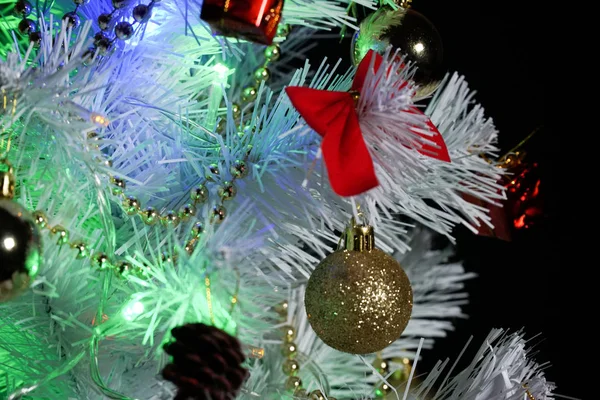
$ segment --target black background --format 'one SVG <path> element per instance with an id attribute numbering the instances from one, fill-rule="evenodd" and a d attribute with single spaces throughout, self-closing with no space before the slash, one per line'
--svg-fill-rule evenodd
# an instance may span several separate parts
<path id="1" fill-rule="evenodd" d="M 493 118 L 500 133 L 500 147 L 506 152 L 537 128 L 541 130 L 526 144 L 527 160 L 538 162 L 546 216 L 537 226 L 516 236 L 512 242 L 476 236 L 462 227 L 455 230 L 458 254 L 464 261 L 467 269 L 479 275 L 466 286 L 470 296 L 470 303 L 465 309 L 469 319 L 456 321 L 456 329 L 445 338 L 437 341 L 434 349 L 425 353 L 418 372 L 428 371 L 438 359 L 455 358 L 472 334 L 473 343 L 465 356 L 465 361 L 476 351 L 492 328 L 504 328 L 514 331 L 524 328 L 527 339 L 536 336 L 530 343 L 535 346 L 535 359 L 540 363 L 551 362 L 545 372 L 548 379 L 558 385 L 555 393 L 583 399 L 585 388 L 579 376 L 583 352 L 580 348 L 583 325 L 573 311 L 579 307 L 576 268 L 566 268 L 563 239 L 564 226 L 559 222 L 566 213 L 560 207 L 558 144 L 546 126 L 544 117 L 546 64 L 544 60 L 545 36 L 543 7 L 531 2 L 519 2 L 518 7 L 496 2 L 472 0 L 461 1 L 415 0 L 412 7 L 428 17 L 438 29 L 444 41 L 444 56 L 448 69 L 465 75 L 470 87 L 477 91 L 476 100 L 484 106 L 487 115 Z M 339 45 L 316 48 L 319 55 L 327 55 L 333 62 L 339 57 L 349 61 L 349 39 Z"/>

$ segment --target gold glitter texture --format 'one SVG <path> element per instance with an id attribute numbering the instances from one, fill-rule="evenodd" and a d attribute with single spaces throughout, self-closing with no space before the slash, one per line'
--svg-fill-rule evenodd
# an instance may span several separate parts
<path id="1" fill-rule="evenodd" d="M 328 256 L 316 267 L 307 285 L 305 296 L 305 306 L 309 322 L 316 333 L 326 344 L 340 351 L 355 354 L 365 354 L 379 351 L 398 339 L 408 323 L 411 315 L 413 297 L 409 279 L 396 260 L 379 249 L 369 246 L 360 250 L 347 250 L 349 243 L 346 239 L 346 249 L 336 251 Z M 373 235 L 371 226 L 370 231 L 364 230 L 368 236 Z"/>

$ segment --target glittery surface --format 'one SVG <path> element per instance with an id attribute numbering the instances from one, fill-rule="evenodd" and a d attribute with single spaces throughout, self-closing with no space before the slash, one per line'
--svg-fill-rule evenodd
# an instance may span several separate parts
<path id="1" fill-rule="evenodd" d="M 326 257 L 317 267 L 310 277 L 305 294 L 305 306 L 309 322 L 317 334 L 326 344 L 340 351 L 355 354 L 365 354 L 379 351 L 398 339 L 408 323 L 412 310 L 412 290 L 408 278 L 396 260 L 381 250 L 375 250 L 361 252 L 357 251 L 339 250 Z"/>

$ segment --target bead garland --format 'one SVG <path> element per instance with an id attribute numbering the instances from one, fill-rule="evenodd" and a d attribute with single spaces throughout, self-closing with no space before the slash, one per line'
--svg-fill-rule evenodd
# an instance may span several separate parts
<path id="1" fill-rule="evenodd" d="M 271 62 L 275 62 L 280 58 L 281 52 L 280 46 L 275 42 L 264 49 L 264 54 L 265 60 L 263 64 L 254 71 L 253 76 L 255 83 L 244 87 L 240 97 L 242 104 L 245 106 L 249 105 L 256 100 L 258 92 L 258 88 L 262 82 L 266 82 L 271 77 L 271 73 L 268 67 Z M 242 108 L 237 102 L 231 104 L 233 118 L 238 128 L 238 135 L 242 136 L 249 131 L 250 126 L 245 126 L 241 120 Z M 277 30 L 277 36 L 281 41 L 285 40 L 291 31 L 290 25 L 286 24 L 279 24 Z M 222 118 L 217 124 L 216 131 L 221 134 L 225 133 L 226 119 Z"/>
<path id="2" fill-rule="evenodd" d="M 15 4 L 13 11 L 18 16 L 22 17 L 22 18 L 18 25 L 18 31 L 22 34 L 28 36 L 29 41 L 34 43 L 34 45 L 39 45 L 41 42 L 41 34 L 38 29 L 37 23 L 32 19 L 27 18 L 32 14 L 33 8 L 32 4 L 26 0 L 18 0 Z"/>
<path id="3" fill-rule="evenodd" d="M 135 30 L 134 25 L 147 23 L 151 16 L 152 10 L 155 4 L 162 0 L 151 0 L 148 5 L 141 3 L 135 6 L 132 11 L 132 16 L 134 20 L 133 24 L 127 21 L 115 21 L 114 15 L 129 3 L 124 0 L 112 0 L 113 10 L 109 13 L 100 14 L 97 18 L 97 23 L 100 29 L 94 36 L 93 46 L 83 53 L 84 62 L 88 62 L 92 60 L 95 54 L 102 56 L 107 54 L 117 39 L 125 41 L 129 39 L 133 36 Z M 108 32 L 114 29 L 114 37 L 111 38 Z M 86 1 L 84 0 L 73 0 L 76 1 Z"/>
<path id="4" fill-rule="evenodd" d="M 151 0 L 149 4 L 138 4 L 132 9 L 133 24 L 127 21 L 120 21 L 115 23 L 113 28 L 112 24 L 114 15 L 118 11 L 127 5 L 127 1 L 123 0 L 112 0 L 113 10 L 109 13 L 102 14 L 97 18 L 97 22 L 101 30 L 94 35 L 94 39 L 93 46 L 83 53 L 84 63 L 90 61 L 97 52 L 101 56 L 106 55 L 116 40 L 129 40 L 133 35 L 135 30 L 134 25 L 146 23 L 150 18 L 153 6 L 162 0 Z M 40 45 L 42 37 L 37 24 L 35 20 L 28 18 L 32 13 L 33 9 L 32 4 L 27 0 L 18 0 L 15 4 L 13 11 L 18 16 L 23 18 L 18 25 L 19 32 L 24 35 L 28 35 L 29 41 L 36 46 Z M 68 28 L 74 29 L 78 28 L 81 22 L 80 18 L 77 14 L 78 8 L 84 5 L 90 0 L 73 0 L 75 6 L 74 10 L 65 13 L 62 18 Z M 114 29 L 114 37 L 110 37 L 107 32 L 111 28 Z"/>
<path id="5" fill-rule="evenodd" d="M 282 369 L 287 378 L 284 385 L 286 391 L 290 393 L 296 398 L 314 400 L 337 400 L 331 396 L 325 396 L 321 390 L 314 390 L 309 393 L 302 387 L 303 383 L 300 377 L 298 376 L 300 365 L 296 358 L 298 351 L 297 344 L 293 342 L 296 337 L 296 331 L 294 327 L 290 325 L 286 325 L 281 328 L 283 336 L 283 343 L 281 349 L 281 353 L 285 359 L 282 365 Z M 284 321 L 287 317 L 289 303 L 285 301 L 274 308 L 275 310 Z"/>

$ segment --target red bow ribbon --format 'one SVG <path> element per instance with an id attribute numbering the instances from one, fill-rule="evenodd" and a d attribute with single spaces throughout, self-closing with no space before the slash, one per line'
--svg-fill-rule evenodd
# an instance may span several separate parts
<path id="1" fill-rule="evenodd" d="M 371 50 L 363 59 L 358 67 L 350 92 L 320 90 L 303 87 L 287 87 L 286 91 L 293 105 L 311 128 L 323 137 L 322 144 L 322 151 L 332 188 L 340 196 L 354 196 L 367 191 L 379 185 L 374 169 L 373 161 L 365 142 L 361 131 L 353 97 L 351 92 L 360 92 L 364 84 L 372 57 L 374 56 L 374 73 L 378 70 L 383 60 L 381 56 Z M 428 140 L 433 141 L 435 145 L 425 144 L 418 150 L 421 154 L 444 161 L 450 161 L 448 151 L 441 135 L 435 126 L 428 119 L 427 126 L 433 135 L 427 135 L 414 131 Z M 411 107 L 407 112 L 422 114 L 416 107 Z"/>

